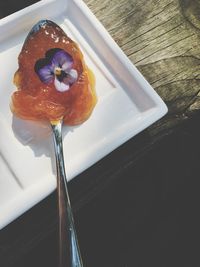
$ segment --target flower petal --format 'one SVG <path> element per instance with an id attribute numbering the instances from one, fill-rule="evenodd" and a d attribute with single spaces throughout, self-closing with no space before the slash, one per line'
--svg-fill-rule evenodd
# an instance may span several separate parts
<path id="1" fill-rule="evenodd" d="M 55 77 L 54 84 L 56 88 L 59 92 L 63 92 L 67 91 L 70 87 L 69 88 L 69 84 L 64 84 L 66 83 L 61 82 L 56 78 Z"/>
<path id="2" fill-rule="evenodd" d="M 54 67 L 61 67 L 64 71 L 69 69 L 71 68 L 73 64 L 73 60 L 72 56 L 63 50 L 59 50 L 61 51 L 57 51 L 54 55 L 52 59 L 52 65 L 54 65 Z"/>
<path id="3" fill-rule="evenodd" d="M 52 69 L 53 71 L 52 65 L 50 64 L 48 65 L 47 65 L 37 70 L 37 73 L 41 81 L 45 83 L 50 83 L 53 79 L 54 75 Z"/>
<path id="4" fill-rule="evenodd" d="M 75 69 L 71 69 L 68 74 L 69 74 L 69 83 L 72 84 L 77 81 L 78 77 L 78 73 Z"/>
<path id="5" fill-rule="evenodd" d="M 64 77 L 62 81 L 63 83 L 71 85 L 77 81 L 78 75 L 77 71 L 74 69 L 72 69 L 68 72 L 67 72 L 65 77 Z"/>

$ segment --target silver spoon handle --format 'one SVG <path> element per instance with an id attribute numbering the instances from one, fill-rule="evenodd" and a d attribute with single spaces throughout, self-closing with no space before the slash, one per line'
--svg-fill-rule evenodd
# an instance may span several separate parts
<path id="1" fill-rule="evenodd" d="M 65 170 L 64 158 L 63 154 L 62 135 L 62 122 L 58 122 L 58 123 L 54 125 L 52 123 L 53 137 L 54 141 L 56 162 L 57 174 L 57 185 L 58 197 L 59 219 L 59 259 L 60 267 L 83 267 L 80 251 L 76 234 L 71 206 L 67 186 L 67 182 Z"/>

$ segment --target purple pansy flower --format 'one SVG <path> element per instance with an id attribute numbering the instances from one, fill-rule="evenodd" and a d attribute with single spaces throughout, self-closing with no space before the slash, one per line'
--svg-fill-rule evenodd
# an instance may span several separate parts
<path id="1" fill-rule="evenodd" d="M 46 57 L 44 59 L 40 59 L 36 62 L 35 69 L 35 70 L 39 77 L 41 81 L 47 84 L 54 82 L 55 87 L 58 91 L 63 92 L 67 91 L 73 83 L 77 81 L 78 76 L 78 72 L 74 69 L 72 68 L 73 64 L 73 60 L 72 56 L 63 50 L 59 49 L 51 49 L 46 53 Z"/>

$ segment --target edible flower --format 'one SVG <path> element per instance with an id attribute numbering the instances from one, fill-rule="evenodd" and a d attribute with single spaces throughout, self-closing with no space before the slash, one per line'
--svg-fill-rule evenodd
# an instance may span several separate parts
<path id="1" fill-rule="evenodd" d="M 41 81 L 46 84 L 50 84 L 50 83 L 54 82 L 55 88 L 60 92 L 64 92 L 70 89 L 70 88 L 77 80 L 78 76 L 78 72 L 74 69 L 72 68 L 73 64 L 73 59 L 71 55 L 65 51 L 61 49 L 52 49 L 48 51 L 47 50 L 46 57 L 38 60 L 35 65 L 35 70 Z"/>

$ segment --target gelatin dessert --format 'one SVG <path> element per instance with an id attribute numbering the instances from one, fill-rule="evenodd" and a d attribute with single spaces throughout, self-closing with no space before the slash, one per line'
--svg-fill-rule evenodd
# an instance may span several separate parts
<path id="1" fill-rule="evenodd" d="M 23 119 L 55 122 L 61 120 L 67 125 L 77 125 L 82 123 L 89 118 L 96 104 L 97 100 L 95 89 L 95 79 L 93 73 L 86 65 L 82 54 L 77 44 L 67 36 L 63 30 L 58 25 L 51 21 L 47 20 L 43 20 L 35 25 L 27 37 L 18 58 L 19 67 L 14 76 L 14 83 L 18 89 L 12 95 L 11 109 L 15 115 Z"/>

